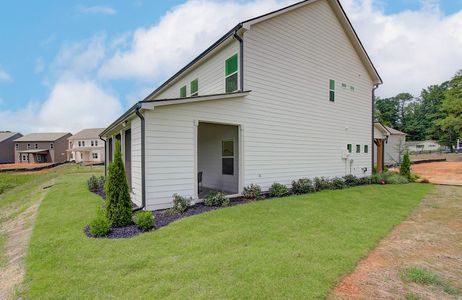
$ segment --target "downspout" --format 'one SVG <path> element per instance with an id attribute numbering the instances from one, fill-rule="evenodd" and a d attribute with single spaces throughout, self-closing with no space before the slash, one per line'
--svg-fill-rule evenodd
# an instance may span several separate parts
<path id="1" fill-rule="evenodd" d="M 107 163 L 107 141 L 101 137 L 100 136 L 100 141 L 101 139 L 104 143 L 104 159 L 105 173 L 105 177 L 107 177 L 107 166 L 108 168 Z"/>
<path id="2" fill-rule="evenodd" d="M 244 45 L 243 40 L 237 33 L 237 29 L 234 34 L 235 39 L 239 41 L 239 52 L 240 52 L 239 56 L 240 82 L 240 90 L 243 91 L 244 91 L 244 60 L 243 62 L 244 56 Z"/>
<path id="3" fill-rule="evenodd" d="M 141 168 L 142 200 L 142 205 L 139 207 L 133 210 L 133 212 L 139 211 L 144 209 L 146 206 L 146 194 L 145 173 L 145 119 L 143 115 L 140 111 L 142 104 L 140 103 L 139 102 L 135 111 L 136 115 L 140 118 L 141 124 Z"/>
<path id="4" fill-rule="evenodd" d="M 371 173 L 372 173 L 374 169 L 375 151 L 375 146 L 374 148 L 375 142 L 374 130 L 375 116 L 375 91 L 378 87 L 379 85 L 377 84 L 373 86 L 372 93 L 372 129 L 371 133 L 372 143 L 372 156 L 371 169 Z"/>

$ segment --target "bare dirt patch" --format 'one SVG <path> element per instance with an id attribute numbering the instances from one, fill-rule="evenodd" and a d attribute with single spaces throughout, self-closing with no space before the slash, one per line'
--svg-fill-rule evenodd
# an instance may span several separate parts
<path id="1" fill-rule="evenodd" d="M 49 166 L 53 164 L 54 163 L 13 163 L 11 164 L 0 164 L 0 169 L 2 170 L 6 170 L 25 169 L 32 169 L 36 168 Z"/>
<path id="2" fill-rule="evenodd" d="M 369 253 L 368 257 L 359 263 L 355 271 L 344 278 L 336 287 L 327 299 L 406 299 L 407 295 L 413 294 L 422 299 L 462 299 L 462 294 L 454 295 L 447 294 L 441 287 L 403 282 L 400 277 L 400 272 L 405 268 L 415 266 L 426 269 L 446 280 L 462 292 L 462 187 L 439 185 L 422 201 L 407 220 L 398 226 Z"/>
<path id="3" fill-rule="evenodd" d="M 24 261 L 38 208 L 48 189 L 43 189 L 43 187 L 51 184 L 54 182 L 49 182 L 41 186 L 40 186 L 35 195 L 36 199 L 34 203 L 27 209 L 13 219 L 8 219 L 7 221 L 0 225 L 0 233 L 6 236 L 5 252 L 3 253 L 5 262 L 0 268 L 0 299 L 13 299 L 18 285 L 22 282 L 25 272 L 24 265 Z M 3 212 L 7 214 L 9 212 Z"/>
<path id="4" fill-rule="evenodd" d="M 420 164 L 412 165 L 412 171 L 422 177 L 427 178 L 431 182 L 437 184 L 462 185 L 462 161 L 460 162 L 442 162 L 424 163 Z"/>

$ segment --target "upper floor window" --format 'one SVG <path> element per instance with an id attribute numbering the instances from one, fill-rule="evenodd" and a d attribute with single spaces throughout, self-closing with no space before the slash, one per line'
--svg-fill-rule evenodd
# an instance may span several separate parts
<path id="1" fill-rule="evenodd" d="M 54 149 L 54 144 L 52 143 L 50 143 L 50 149 Z"/>
<path id="2" fill-rule="evenodd" d="M 98 146 L 98 140 L 95 140 L 95 146 Z"/>
<path id="3" fill-rule="evenodd" d="M 335 80 L 330 79 L 329 82 L 329 100 L 332 102 L 336 101 L 335 100 Z"/>
<path id="4" fill-rule="evenodd" d="M 226 93 L 229 93 L 234 92 L 238 90 L 238 54 L 235 54 L 229 58 L 225 61 L 225 89 Z"/>
<path id="5" fill-rule="evenodd" d="M 94 141 L 92 139 L 91 144 L 92 148 L 94 145 Z"/>
<path id="6" fill-rule="evenodd" d="M 368 145 L 364 145 L 364 153 L 368 153 Z"/>
<path id="7" fill-rule="evenodd" d="M 347 149 L 350 154 L 352 151 L 352 144 L 347 144 Z"/>
<path id="8" fill-rule="evenodd" d="M 27 149 L 31 149 L 31 144 L 27 144 Z"/>
<path id="9" fill-rule="evenodd" d="M 180 97 L 182 98 L 186 97 L 187 92 L 186 91 L 186 86 L 184 86 L 180 88 Z"/>
<path id="10" fill-rule="evenodd" d="M 356 153 L 360 153 L 361 149 L 361 146 L 360 145 L 356 145 Z"/>
<path id="11" fill-rule="evenodd" d="M 81 141 L 78 141 L 78 146 L 81 147 Z"/>
<path id="12" fill-rule="evenodd" d="M 15 149 L 18 150 L 19 150 L 19 144 L 15 144 Z"/>
<path id="13" fill-rule="evenodd" d="M 34 146 L 35 149 L 38 149 L 38 145 L 37 142 Z"/>
<path id="14" fill-rule="evenodd" d="M 85 141 L 82 141 L 82 146 L 85 147 Z"/>
<path id="15" fill-rule="evenodd" d="M 190 85 L 191 97 L 198 96 L 198 79 L 194 79 L 196 80 L 191 81 Z"/>

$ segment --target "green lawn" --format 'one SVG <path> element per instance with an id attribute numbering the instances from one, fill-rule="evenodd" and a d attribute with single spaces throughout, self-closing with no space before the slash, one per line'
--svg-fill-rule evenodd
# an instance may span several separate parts
<path id="1" fill-rule="evenodd" d="M 33 233 L 26 263 L 27 272 L 24 293 L 26 298 L 106 299 L 163 298 L 228 298 L 237 299 L 260 298 L 324 298 L 341 277 L 352 270 L 356 264 L 396 224 L 403 220 L 430 189 L 431 185 L 418 184 L 357 187 L 340 191 L 325 191 L 319 193 L 258 202 L 215 211 L 183 219 L 159 230 L 126 240 L 88 239 L 83 232 L 83 228 L 94 217 L 97 206 L 101 204 L 101 200 L 86 190 L 85 181 L 89 175 L 81 174 L 60 176 L 56 186 L 51 189 L 42 203 Z"/>

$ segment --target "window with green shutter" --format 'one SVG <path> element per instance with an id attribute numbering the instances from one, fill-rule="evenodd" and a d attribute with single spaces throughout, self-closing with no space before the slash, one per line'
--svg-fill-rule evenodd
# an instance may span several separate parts
<path id="1" fill-rule="evenodd" d="M 187 94 L 186 90 L 186 86 L 184 86 L 180 88 L 180 97 L 182 98 L 186 97 L 186 92 Z"/>
<path id="2" fill-rule="evenodd" d="M 191 97 L 198 96 L 198 79 L 193 80 L 190 84 L 191 96 Z"/>
<path id="3" fill-rule="evenodd" d="M 329 100 L 332 102 L 336 101 L 335 100 L 335 80 L 330 79 L 329 82 Z"/>
<path id="4" fill-rule="evenodd" d="M 352 151 L 352 144 L 347 144 L 347 149 L 350 154 Z"/>
<path id="5" fill-rule="evenodd" d="M 356 145 L 356 153 L 360 153 L 361 147 L 360 145 Z"/>
<path id="6" fill-rule="evenodd" d="M 368 145 L 364 145 L 364 153 L 368 153 Z"/>
<path id="7" fill-rule="evenodd" d="M 226 93 L 229 93 L 234 92 L 238 90 L 238 54 L 234 54 L 234 55 L 227 59 L 226 58 L 225 65 L 225 89 Z"/>

